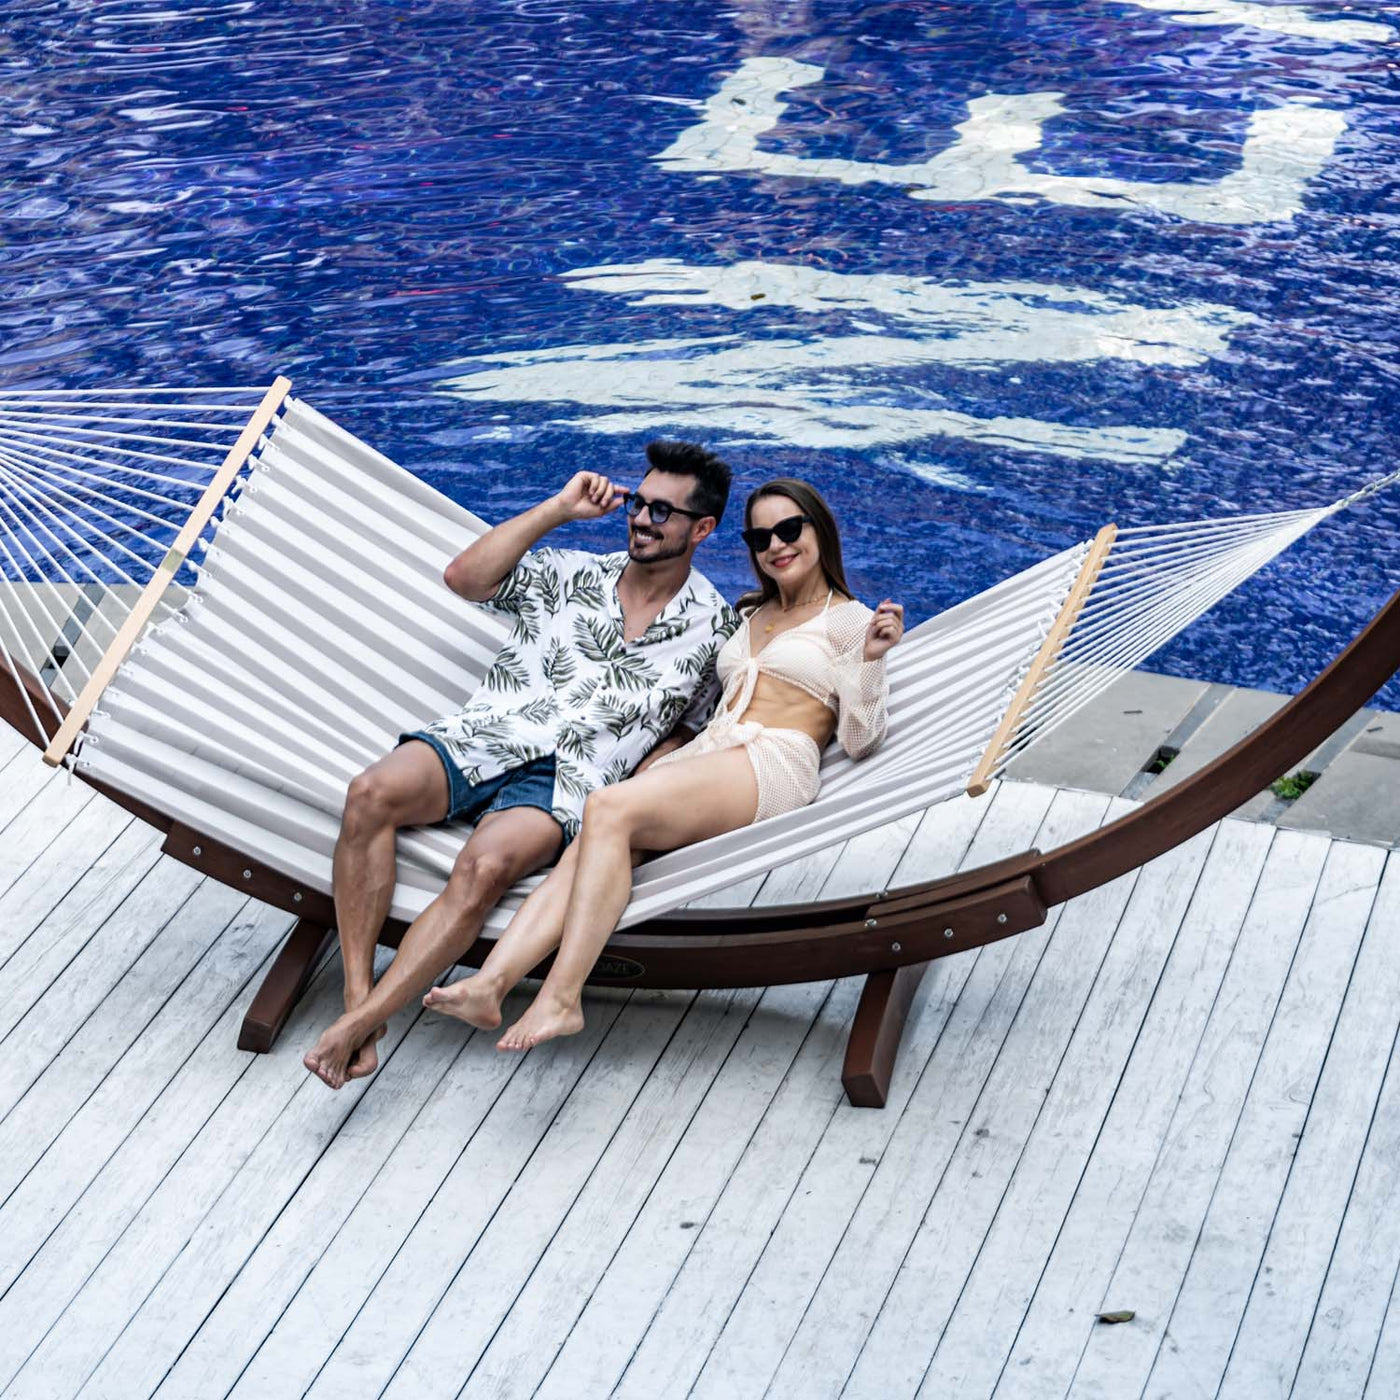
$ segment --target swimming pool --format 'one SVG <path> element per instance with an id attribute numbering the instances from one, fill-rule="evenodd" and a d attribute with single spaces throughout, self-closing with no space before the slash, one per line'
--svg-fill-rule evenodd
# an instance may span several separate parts
<path id="1" fill-rule="evenodd" d="M 852 581 L 868 601 L 898 596 L 917 619 L 1116 519 L 1123 525 L 1324 503 L 1395 465 L 1398 15 L 1388 7 L 1150 0 L 853 4 L 318 4 L 245 2 L 166 9 L 156 4 L 0 5 L 0 387 L 258 383 L 283 369 L 302 396 L 481 514 L 496 519 L 532 502 L 581 464 L 634 481 L 645 441 L 664 434 L 706 440 L 736 465 L 739 491 L 772 474 L 806 475 L 828 494 L 844 525 Z M 1395 587 L 1400 491 L 1320 529 L 1151 663 L 1156 669 L 1288 691 L 1310 679 Z M 748 578 L 735 518 L 699 559 L 730 595 Z M 622 527 L 609 521 L 575 532 L 576 543 L 613 548 Z M 1380 702 L 1400 709 L 1400 682 Z"/>

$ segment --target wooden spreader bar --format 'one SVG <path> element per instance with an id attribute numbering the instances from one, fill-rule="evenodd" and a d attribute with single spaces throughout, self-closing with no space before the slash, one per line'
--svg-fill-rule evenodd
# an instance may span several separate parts
<path id="1" fill-rule="evenodd" d="M 967 792 L 974 797 L 985 793 L 1022 718 L 1058 657 L 1094 586 L 1116 538 L 1117 526 L 1110 523 L 1101 529 L 1093 540 L 1071 589 L 968 783 Z"/>
<path id="2" fill-rule="evenodd" d="M 1044 855 L 1033 851 L 972 871 L 876 897 L 754 911 L 680 913 L 627 929 L 611 938 L 592 981 L 601 984 L 683 988 L 757 986 L 863 974 L 868 978 L 851 1033 L 843 1079 L 852 1103 L 875 1106 L 885 1102 L 900 1032 L 924 966 L 934 957 L 973 948 L 1041 924 L 1048 908 L 1118 877 L 1204 830 L 1298 764 L 1400 669 L 1400 599 L 1397 592 L 1358 637 L 1314 682 L 1224 755 L 1121 820 Z M 239 1042 L 248 1048 L 269 1049 L 319 958 L 335 920 L 332 899 L 183 826 L 140 800 L 88 779 L 91 785 L 168 835 L 164 852 L 252 896 L 298 915 L 298 923 L 249 1011 Z M 37 679 L 19 667 L 20 685 L 6 667 L 0 665 L 0 716 L 29 737 L 32 726 L 24 692 L 37 699 L 46 694 Z M 478 966 L 493 944 L 483 936 L 462 960 Z M 396 946 L 405 927 L 390 923 L 379 941 Z"/>

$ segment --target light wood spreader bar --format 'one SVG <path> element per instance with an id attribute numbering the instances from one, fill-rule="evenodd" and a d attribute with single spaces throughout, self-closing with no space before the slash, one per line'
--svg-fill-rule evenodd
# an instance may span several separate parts
<path id="1" fill-rule="evenodd" d="M 1049 669 L 1056 660 L 1096 582 L 1116 538 L 1117 526 L 1111 523 L 1101 529 L 1092 542 L 1079 573 L 1063 605 L 968 783 L 967 793 L 977 797 L 986 791 L 1022 716 L 1036 695 Z"/>
<path id="2" fill-rule="evenodd" d="M 153 574 L 42 756 L 49 766 L 58 766 L 63 760 L 193 546 L 290 391 L 292 381 L 280 375 L 273 382 L 196 505 L 166 555 Z"/>

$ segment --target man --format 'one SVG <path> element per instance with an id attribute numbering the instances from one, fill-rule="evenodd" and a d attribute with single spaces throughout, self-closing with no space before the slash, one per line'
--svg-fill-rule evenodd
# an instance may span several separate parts
<path id="1" fill-rule="evenodd" d="M 483 534 L 446 567 L 445 583 L 463 597 L 513 617 L 515 627 L 477 693 L 460 712 L 401 737 L 399 747 L 351 781 L 333 864 L 333 885 L 345 982 L 345 1013 L 323 1033 L 304 1063 L 332 1088 L 374 1072 L 386 1019 L 455 962 L 475 940 L 489 911 L 518 879 L 550 863 L 577 832 L 587 794 L 636 770 L 693 737 L 707 720 L 718 693 L 713 660 L 738 618 L 691 562 L 695 548 L 715 530 L 727 501 L 730 473 L 724 462 L 693 443 L 654 442 L 646 449 L 651 468 L 636 492 L 624 492 L 601 474 L 581 470 L 557 495 Z M 375 949 L 396 882 L 396 829 L 451 818 L 477 822 L 442 891 L 413 923 L 377 986 L 372 979 Z M 611 555 L 530 547 L 561 523 L 605 516 L 626 504 L 629 523 L 628 549 Z"/>

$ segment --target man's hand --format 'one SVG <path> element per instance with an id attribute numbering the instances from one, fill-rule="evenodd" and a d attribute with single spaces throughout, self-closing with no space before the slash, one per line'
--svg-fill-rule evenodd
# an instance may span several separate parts
<path id="1" fill-rule="evenodd" d="M 554 499 L 560 512 L 569 520 L 596 519 L 611 513 L 620 507 L 625 491 L 600 473 L 581 471 L 574 475 Z"/>
<path id="2" fill-rule="evenodd" d="M 660 741 L 638 764 L 631 776 L 636 776 L 644 771 L 661 758 L 691 742 L 696 736 L 695 731 L 683 725 L 677 725 L 666 738 Z"/>
<path id="3" fill-rule="evenodd" d="M 867 629 L 863 653 L 863 661 L 874 661 L 884 656 L 903 634 L 903 606 L 887 599 L 882 601 L 874 612 Z"/>

